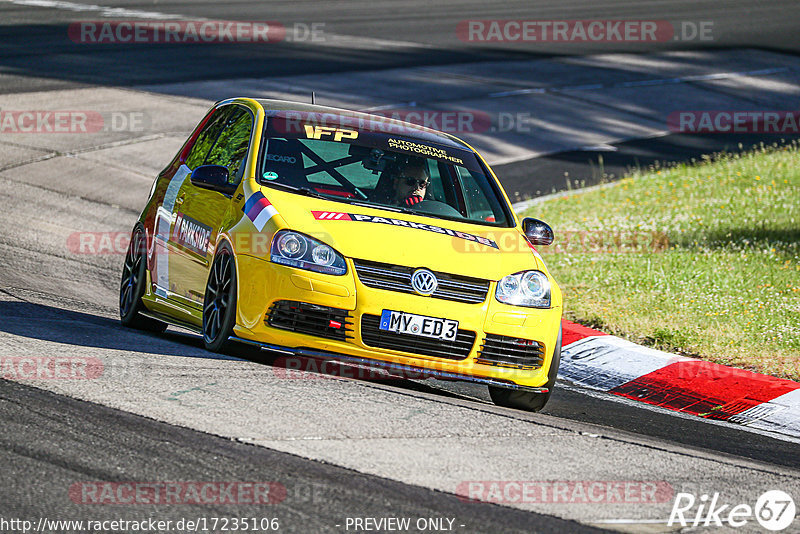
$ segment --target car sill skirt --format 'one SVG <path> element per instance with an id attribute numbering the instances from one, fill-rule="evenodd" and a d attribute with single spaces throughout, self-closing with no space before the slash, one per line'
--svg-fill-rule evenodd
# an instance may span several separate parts
<path id="1" fill-rule="evenodd" d="M 305 348 L 294 348 L 260 342 L 246 339 L 230 335 L 229 340 L 246 344 L 257 347 L 266 352 L 274 352 L 296 356 L 339 361 L 387 371 L 400 371 L 417 373 L 424 377 L 471 382 L 510 389 L 526 391 L 534 393 L 548 393 L 549 389 L 545 387 L 532 387 L 520 385 L 510 382 L 489 378 L 458 374 L 445 371 L 424 368 L 346 355 L 333 352 L 316 350 Z"/>

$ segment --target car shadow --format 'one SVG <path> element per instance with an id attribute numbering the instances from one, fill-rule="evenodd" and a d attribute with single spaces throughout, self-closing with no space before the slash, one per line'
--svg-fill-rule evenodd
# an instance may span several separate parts
<path id="1" fill-rule="evenodd" d="M 225 354 L 215 354 L 204 349 L 202 339 L 199 335 L 172 328 L 162 334 L 144 332 L 123 327 L 118 320 L 87 313 L 59 308 L 42 304 L 20 301 L 0 301 L 0 331 L 16 336 L 83 347 L 118 350 L 150 354 L 207 359 L 245 360 L 271 367 L 273 376 L 290 380 L 345 379 L 366 383 L 382 384 L 390 387 L 436 394 L 447 397 L 463 397 L 457 394 L 428 386 L 422 380 L 394 376 L 382 371 L 348 365 L 340 362 L 265 352 L 244 344 L 236 344 Z"/>
<path id="2" fill-rule="evenodd" d="M 204 350 L 200 336 L 185 333 L 169 331 L 163 334 L 148 333 L 123 327 L 118 320 L 83 312 L 68 310 L 42 304 L 20 301 L 0 301 L 0 331 L 17 336 L 64 344 L 86 347 L 177 356 L 217 359 L 229 359 L 229 356 L 215 354 Z"/>

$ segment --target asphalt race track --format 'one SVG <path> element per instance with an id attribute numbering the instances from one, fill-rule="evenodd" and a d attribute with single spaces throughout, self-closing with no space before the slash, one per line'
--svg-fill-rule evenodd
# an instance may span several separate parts
<path id="1" fill-rule="evenodd" d="M 481 387 L 432 381 L 339 378 L 322 373 L 288 374 L 275 357 L 244 348 L 231 358 L 205 352 L 198 337 L 173 328 L 160 337 L 119 327 L 116 306 L 121 253 L 85 253 L 75 248 L 76 232 L 101 232 L 125 236 L 138 215 L 154 177 L 219 93 L 234 90 L 242 79 L 274 79 L 273 93 L 303 87 L 308 75 L 331 101 L 369 105 L 367 94 L 335 90 L 357 72 L 374 79 L 445 72 L 454 79 L 482 65 L 537 61 L 575 77 L 569 84 L 583 84 L 602 61 L 634 66 L 638 57 L 666 63 L 664 58 L 730 74 L 715 87 L 687 81 L 686 90 L 702 90 L 712 103 L 723 92 L 731 109 L 742 98 L 759 107 L 771 99 L 798 110 L 798 16 L 795 2 L 520 2 L 328 2 L 191 2 L 59 2 L 47 0 L 0 1 L 0 110 L 47 109 L 91 109 L 110 117 L 113 110 L 146 110 L 146 127 L 81 135 L 0 134 L 0 358 L 80 358 L 97 372 L 88 380 L 0 380 L 0 532 L 17 532 L 2 520 L 169 520 L 242 517 L 277 518 L 286 532 L 354 532 L 353 518 L 443 519 L 410 531 L 505 532 L 578 532 L 605 529 L 629 532 L 679 531 L 666 525 L 675 494 L 714 495 L 732 505 L 755 502 L 766 490 L 779 489 L 800 496 L 800 447 L 796 440 L 688 417 L 562 384 L 542 413 L 532 414 L 494 407 Z M 666 42 L 658 45 L 526 46 L 503 43 L 468 44 L 455 37 L 459 19 L 714 20 L 717 38 L 711 43 Z M 70 22 L 156 17 L 279 21 L 286 25 L 323 23 L 331 39 L 323 43 L 287 41 L 270 45 L 81 45 L 66 38 Z M 74 491 L 94 483 L 161 482 L 275 482 L 280 498 L 274 504 L 89 504 Z M 616 174 L 634 162 L 681 160 L 714 150 L 783 139 L 754 135 L 720 138 L 656 135 L 657 122 L 642 109 L 636 134 L 593 127 L 614 147 Z M 510 497 L 495 505 L 456 498 L 470 482 L 536 481 L 543 488 L 558 482 L 648 484 L 668 490 L 650 502 L 636 497 L 548 502 Z M 503 167 L 522 188 L 526 171 L 551 173 L 537 189 L 563 188 L 564 168 L 574 177 L 591 164 L 567 144 L 533 153 L 524 138 L 509 138 L 508 147 L 496 147 L 498 162 L 506 153 L 523 156 L 495 167 L 502 178 Z M 753 519 L 735 532 L 761 531 Z M 572 59 L 571 55 L 621 54 Z"/>

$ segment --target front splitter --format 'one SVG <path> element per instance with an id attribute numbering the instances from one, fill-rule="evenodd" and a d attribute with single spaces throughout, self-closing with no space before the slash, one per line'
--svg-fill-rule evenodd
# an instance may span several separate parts
<path id="1" fill-rule="evenodd" d="M 505 381 L 489 378 L 466 375 L 444 371 L 357 357 L 333 352 L 316 350 L 300 347 L 295 348 L 276 345 L 244 339 L 236 336 L 230 336 L 229 340 L 239 342 L 257 347 L 264 351 L 325 360 L 334 360 L 389 372 L 391 371 L 417 374 L 421 378 L 435 378 L 445 380 L 455 380 L 476 383 L 509 389 L 527 391 L 534 393 L 548 393 L 549 389 L 545 387 L 528 387 Z"/>

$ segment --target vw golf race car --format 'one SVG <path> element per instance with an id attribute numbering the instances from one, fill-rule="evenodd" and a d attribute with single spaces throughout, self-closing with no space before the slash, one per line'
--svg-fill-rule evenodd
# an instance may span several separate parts
<path id="1" fill-rule="evenodd" d="M 155 180 L 146 205 L 132 233 L 120 286 L 120 316 L 124 326 L 163 332 L 168 323 L 201 332 L 208 351 L 228 351 L 234 343 L 246 342 L 268 351 L 380 368 L 392 373 L 415 372 L 422 376 L 472 381 L 487 384 L 495 404 L 537 411 L 545 405 L 555 382 L 561 347 L 562 295 L 534 246 L 553 242 L 551 227 L 535 219 L 518 221 L 501 186 L 481 156 L 466 143 L 450 135 L 419 126 L 356 112 L 287 102 L 238 98 L 219 102 L 209 111 L 168 167 Z"/>

